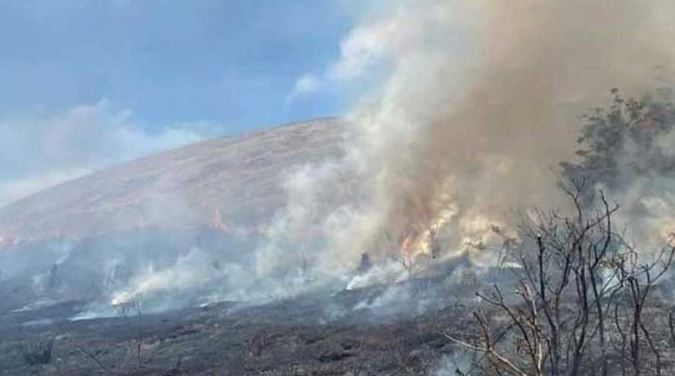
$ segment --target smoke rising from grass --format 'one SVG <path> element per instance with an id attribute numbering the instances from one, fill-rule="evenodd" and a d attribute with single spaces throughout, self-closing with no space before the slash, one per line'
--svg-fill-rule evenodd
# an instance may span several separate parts
<path id="1" fill-rule="evenodd" d="M 269 301 L 324 287 L 355 289 L 370 285 L 402 282 L 424 266 L 435 245 L 443 258 L 470 251 L 473 255 L 466 268 L 498 258 L 491 250 L 516 237 L 516 211 L 535 207 L 554 208 L 564 203 L 555 187 L 558 162 L 572 158 L 583 121 L 578 117 L 594 105 L 606 103 L 608 89 L 618 87 L 630 95 L 640 96 L 655 87 L 669 84 L 669 67 L 675 51 L 668 46 L 675 33 L 664 14 L 675 14 L 675 5 L 659 0 L 646 4 L 635 0 L 554 2 L 537 0 L 487 1 L 396 0 L 367 13 L 341 44 L 341 59 L 327 69 L 324 80 L 370 81 L 374 72 L 381 76 L 380 85 L 366 93 L 351 113 L 342 158 L 300 167 L 288 174 L 285 184 L 287 205 L 266 229 L 250 260 L 230 264 L 225 257 L 218 258 L 219 268 L 205 261 L 200 252 L 183 254 L 162 267 L 153 264 L 132 276 L 109 297 L 113 303 L 142 298 L 165 297 L 168 292 L 185 295 L 204 293 L 222 299 Z M 363 252 L 372 256 L 375 264 L 369 271 L 352 277 Z M 216 283 L 226 286 L 221 292 L 206 288 Z M 403 295 L 397 289 L 380 300 Z"/>
<path id="2" fill-rule="evenodd" d="M 394 284 L 412 276 L 438 245 L 441 257 L 472 251 L 472 258 L 462 268 L 471 269 L 478 261 L 494 261 L 496 254 L 488 251 L 517 236 L 515 212 L 535 207 L 554 208 L 563 203 L 555 186 L 558 162 L 572 158 L 583 121 L 579 117 L 592 106 L 605 104 L 610 87 L 619 87 L 627 94 L 639 97 L 656 87 L 670 85 L 675 48 L 671 47 L 675 29 L 671 24 L 675 4 L 665 0 L 570 0 L 566 1 L 516 0 L 503 1 L 391 0 L 367 11 L 341 44 L 341 57 L 311 86 L 326 86 L 327 81 L 380 83 L 365 93 L 350 114 L 344 144 L 344 157 L 291 170 L 285 182 L 287 204 L 264 230 L 264 238 L 241 260 L 233 260 L 244 249 L 235 244 L 230 255 L 215 246 L 208 252 L 184 246 L 171 254 L 155 255 L 144 249 L 144 262 L 129 262 L 130 267 L 106 264 L 98 269 L 109 270 L 121 284 L 100 287 L 110 295 L 106 303 L 122 303 L 136 299 L 161 300 L 171 293 L 193 304 L 197 295 L 222 299 L 266 301 L 289 296 L 327 285 L 354 290 L 372 284 Z M 363 306 L 378 308 L 403 295 L 415 296 L 395 288 Z M 353 277 L 359 258 L 366 251 L 375 263 L 370 270 Z M 652 203 L 652 213 L 671 212 L 672 204 L 661 194 Z M 620 199 L 641 200 L 647 180 L 643 179 Z M 660 139 L 662 150 L 668 150 L 675 138 Z M 650 217 L 650 223 L 660 224 L 665 214 Z M 163 201 L 155 212 L 168 218 Z M 452 278 L 467 280 L 460 272 Z M 214 292 L 213 285 L 224 287 Z"/>
<path id="3" fill-rule="evenodd" d="M 572 157 L 581 124 L 580 116 L 591 107 L 605 102 L 610 88 L 619 87 L 629 95 L 640 96 L 654 88 L 668 84 L 675 51 L 670 42 L 675 33 L 667 15 L 675 15 L 675 5 L 667 1 L 542 1 L 538 0 L 484 1 L 399 0 L 387 3 L 367 15 L 342 43 L 342 57 L 330 70 L 332 79 L 355 80 L 366 77 L 375 70 L 388 72 L 380 87 L 368 93 L 352 113 L 350 135 L 341 169 L 355 172 L 354 189 L 340 197 L 345 200 L 328 211 L 318 210 L 311 199 L 301 210 L 297 204 L 279 218 L 288 227 L 313 229 L 297 236 L 276 232 L 269 244 L 297 244 L 315 236 L 324 251 L 318 258 L 319 270 L 334 272 L 355 263 L 361 252 L 401 257 L 405 264 L 429 252 L 434 231 L 447 251 L 480 250 L 514 236 L 514 210 L 536 207 L 554 207 L 561 202 L 555 187 L 558 162 Z M 305 185 L 290 188 L 289 195 L 311 191 L 314 198 L 342 182 L 317 166 L 317 179 L 304 179 Z M 311 215 L 293 216 L 300 211 Z M 341 225 L 333 226 L 337 216 Z"/>

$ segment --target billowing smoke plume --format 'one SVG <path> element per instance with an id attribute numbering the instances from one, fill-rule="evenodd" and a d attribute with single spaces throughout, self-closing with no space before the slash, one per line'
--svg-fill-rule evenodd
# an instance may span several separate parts
<path id="1" fill-rule="evenodd" d="M 499 247 L 517 237 L 518 213 L 533 208 L 556 208 L 564 204 L 555 185 L 559 175 L 575 169 L 559 169 L 559 162 L 573 159 L 584 120 L 579 117 L 595 105 L 606 105 L 611 87 L 635 97 L 672 84 L 669 69 L 675 58 L 674 4 L 667 0 L 550 0 L 389 0 L 370 2 L 371 9 L 359 2 L 344 1 L 362 11 L 356 26 L 341 44 L 341 56 L 312 86 L 347 83 L 359 87 L 369 87 L 349 115 L 343 155 L 324 162 L 295 167 L 286 178 L 287 204 L 262 232 L 262 239 L 226 239 L 225 234 L 144 234 L 123 239 L 107 238 L 68 252 L 55 251 L 52 260 L 41 255 L 39 268 L 28 256 L 17 257 L 21 266 L 5 272 L 9 277 L 39 273 L 35 295 L 75 296 L 82 301 L 94 300 L 107 306 L 139 301 L 159 309 L 224 300 L 259 302 L 295 295 L 318 287 L 356 289 L 375 283 L 402 282 L 420 267 L 441 268 L 446 266 L 428 261 L 433 257 L 456 257 L 450 276 L 442 275 L 453 288 L 472 279 L 493 279 L 487 268 L 474 268 L 476 263 L 496 261 Z M 675 110 L 670 111 L 670 127 L 651 139 L 659 142 L 646 145 L 623 144 L 608 160 L 617 167 L 620 184 L 598 178 L 595 182 L 628 209 L 617 217 L 626 224 L 635 223 L 637 237 L 651 236 L 650 229 L 674 225 L 673 206 L 675 172 L 666 180 L 663 171 L 675 171 L 673 126 Z M 357 304 L 356 309 L 380 311 L 394 299 L 413 301 L 423 308 L 414 280 L 386 289 L 380 298 Z M 170 222 L 190 209 L 171 196 L 171 214 L 162 200 L 154 202 L 150 211 Z M 674 161 L 661 169 L 635 175 L 635 161 L 640 165 L 657 166 L 653 161 Z M 80 292 L 84 280 L 95 281 L 88 292 Z M 224 227 L 217 211 L 215 227 Z M 62 270 L 84 270 L 73 274 Z M 159 184 L 172 184 L 171 178 Z"/>
<path id="2" fill-rule="evenodd" d="M 675 14 L 675 4 L 664 0 L 548 1 L 536 0 L 490 1 L 402 0 L 389 2 L 368 13 L 342 44 L 342 58 L 326 73 L 326 80 L 378 80 L 369 74 L 373 68 L 388 72 L 377 90 L 373 90 L 353 111 L 345 159 L 327 166 L 312 166 L 289 178 L 289 206 L 271 228 L 269 241 L 259 252 L 259 272 L 283 267 L 278 251 L 310 242 L 308 262 L 321 272 L 332 273 L 354 265 L 363 251 L 379 256 L 395 255 L 405 264 L 433 251 L 434 238 L 441 239 L 445 252 L 482 249 L 512 237 L 514 210 L 535 207 L 555 207 L 560 201 L 554 185 L 559 161 L 571 158 L 582 122 L 579 116 L 594 105 L 604 103 L 610 88 L 617 87 L 636 97 L 667 82 L 675 51 L 671 46 L 675 31 L 669 19 Z M 341 171 L 351 171 L 357 178 L 345 181 Z M 299 260 L 282 259 L 297 265 Z"/>

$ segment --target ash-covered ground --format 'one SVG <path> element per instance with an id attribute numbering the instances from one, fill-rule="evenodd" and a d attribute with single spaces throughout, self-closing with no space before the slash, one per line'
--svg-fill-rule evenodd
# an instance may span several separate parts
<path id="1" fill-rule="evenodd" d="M 21 293 L 4 284 L 0 288 L 4 308 L 0 315 L 0 373 L 8 375 L 37 374 L 72 375 L 111 374 L 178 375 L 184 374 L 243 375 L 403 375 L 442 374 L 446 359 L 456 353 L 456 348 L 442 332 L 467 327 L 471 321 L 470 308 L 474 299 L 471 292 L 476 286 L 456 284 L 445 278 L 452 270 L 438 270 L 436 275 L 394 284 L 351 290 L 317 292 L 259 305 L 225 302 L 155 314 L 145 312 L 143 305 L 131 305 L 118 311 L 118 317 L 73 320 L 88 304 L 79 301 L 44 302 L 43 306 L 13 308 L 9 306 L 11 295 Z M 29 359 L 29 354 L 51 345 L 50 359 Z"/>
<path id="2" fill-rule="evenodd" d="M 0 316 L 0 374 L 7 375 L 339 375 L 455 375 L 458 368 L 467 374 L 482 375 L 481 370 L 471 365 L 482 355 L 460 347 L 447 336 L 461 335 L 465 338 L 480 338 L 480 330 L 471 313 L 481 308 L 474 294 L 480 282 L 458 283 L 447 278 L 459 263 L 453 262 L 437 269 L 438 274 L 391 285 L 333 292 L 319 292 L 259 305 L 225 302 L 159 313 L 146 313 L 141 305 L 129 306 L 119 311 L 118 317 L 72 320 L 88 305 L 75 300 L 22 309 L 4 309 Z M 675 368 L 672 333 L 668 329 L 668 306 L 656 304 L 644 313 L 660 352 L 662 374 L 670 374 Z M 504 278 L 510 271 L 494 270 L 483 275 L 483 282 Z M 0 292 L 3 299 L 13 292 L 4 287 Z M 656 374 L 653 369 L 644 367 L 644 374 Z M 49 358 L 41 357 L 48 348 Z M 610 364 L 618 361 L 610 358 Z"/>

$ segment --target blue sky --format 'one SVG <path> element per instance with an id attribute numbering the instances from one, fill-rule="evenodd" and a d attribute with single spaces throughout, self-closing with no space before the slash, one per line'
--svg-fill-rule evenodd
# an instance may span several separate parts
<path id="1" fill-rule="evenodd" d="M 147 154 L 221 135 L 231 135 L 292 121 L 342 114 L 348 106 L 348 94 L 341 80 L 331 80 L 328 68 L 342 57 L 341 43 L 354 25 L 356 2 L 347 0 L 0 0 L 0 206 L 51 185 Z"/>
<path id="2" fill-rule="evenodd" d="M 349 28 L 349 20 L 336 1 L 328 0 L 60 0 L 2 0 L 0 4 L 0 111 L 3 115 L 22 114 L 35 110 L 56 111 L 106 99 L 113 107 L 129 109 L 150 128 L 164 127 L 168 124 L 199 121 L 217 124 L 224 133 L 237 133 L 251 128 L 319 116 L 338 114 L 343 110 L 343 100 L 338 92 L 328 90 L 291 102 L 285 99 L 300 74 L 326 66 L 338 56 L 340 39 Z"/>

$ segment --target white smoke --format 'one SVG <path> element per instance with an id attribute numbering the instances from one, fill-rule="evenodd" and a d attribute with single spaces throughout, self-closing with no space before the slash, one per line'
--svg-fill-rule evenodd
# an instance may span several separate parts
<path id="1" fill-rule="evenodd" d="M 123 290 L 114 292 L 110 301 L 113 306 L 123 304 L 127 304 L 135 300 L 141 300 L 145 297 L 160 293 L 179 292 L 194 289 L 214 279 L 213 275 L 214 270 L 208 263 L 208 255 L 201 252 L 197 249 L 192 249 L 189 253 L 179 258 L 173 266 L 162 270 L 156 270 L 151 264 L 146 272 L 136 277 L 131 281 L 130 286 Z"/>
<path id="2" fill-rule="evenodd" d="M 430 375 L 435 376 L 455 376 L 459 374 L 466 374 L 467 370 L 471 368 L 471 361 L 467 355 L 451 354 L 453 355 L 444 355 L 439 362 L 435 369 L 430 372 Z"/>

